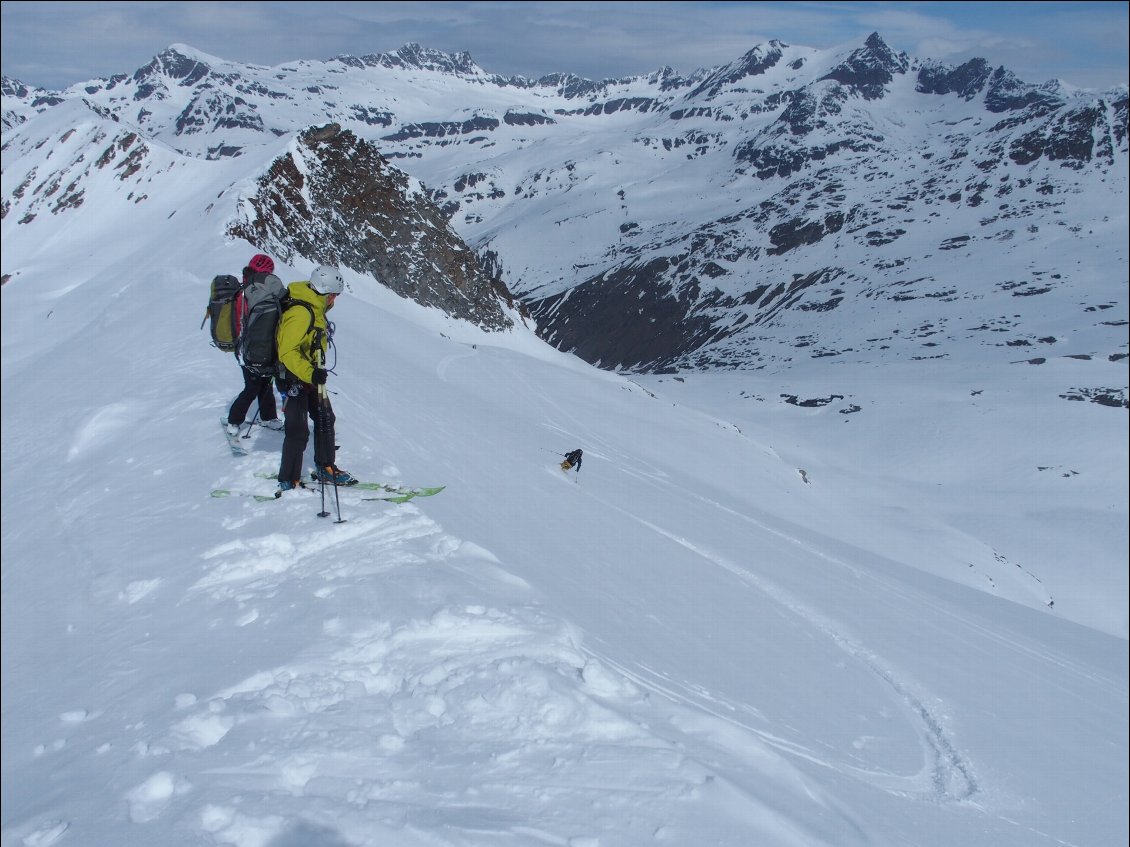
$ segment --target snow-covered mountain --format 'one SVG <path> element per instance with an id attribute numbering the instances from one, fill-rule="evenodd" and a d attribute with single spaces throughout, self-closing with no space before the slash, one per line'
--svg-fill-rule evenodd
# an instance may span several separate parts
<path id="1" fill-rule="evenodd" d="M 497 79 L 462 57 L 409 48 L 392 55 L 254 68 L 174 47 L 136 74 L 44 93 L 4 80 L 2 240 L 2 847 L 134 844 L 257 847 L 636 847 L 640 845 L 1010 847 L 1127 843 L 1128 727 L 1125 99 L 1018 83 L 978 65 L 930 70 L 871 41 L 863 49 L 827 53 L 769 44 L 723 70 L 606 82 Z M 271 492 L 282 436 L 253 426 L 245 458 L 232 457 L 217 425 L 241 381 L 233 360 L 210 347 L 199 327 L 211 275 L 234 272 L 264 248 L 289 282 L 322 260 L 342 263 L 349 291 L 335 306 L 337 364 L 331 382 L 342 465 L 366 480 L 447 486 L 439 495 L 394 506 L 355 490 L 259 502 L 209 491 Z M 538 338 L 584 329 L 589 358 L 675 374 L 601 371 Z M 1095 101 L 1090 159 L 1064 139 Z M 561 454 L 584 448 L 581 473 L 562 474 Z M 693 296 L 678 275 L 713 263 Z M 635 292 L 634 311 L 615 306 L 617 284 Z M 1049 143 L 1014 144 L 1046 124 Z M 756 291 L 787 271 L 785 288 Z"/>
<path id="2" fill-rule="evenodd" d="M 995 348 L 1003 357 L 1126 356 L 1127 88 L 1098 93 L 1077 90 L 1057 81 L 1032 86 L 981 59 L 953 68 L 893 53 L 876 33 L 861 46 L 822 51 L 770 41 L 726 66 L 682 77 L 667 68 L 646 76 L 594 82 L 560 74 L 533 81 L 489 74 L 464 54 L 452 56 L 410 44 L 395 53 L 258 67 L 227 61 L 175 44 L 138 71 L 49 93 L 4 80 L 4 124 L 9 128 L 77 102 L 125 130 L 194 159 L 242 158 L 250 171 L 295 133 L 331 121 L 372 145 L 423 185 L 459 234 L 535 315 L 542 337 L 606 368 L 761 368 L 815 356 L 878 362 L 928 356 L 960 358 L 971 346 Z M 74 198 L 49 190 L 72 179 L 57 166 L 5 191 L 5 215 L 61 213 Z M 23 145 L 6 140 L 6 162 L 45 140 L 31 132 Z"/>

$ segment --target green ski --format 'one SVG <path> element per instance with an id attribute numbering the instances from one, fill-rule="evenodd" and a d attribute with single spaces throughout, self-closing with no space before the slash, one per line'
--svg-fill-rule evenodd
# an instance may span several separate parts
<path id="1" fill-rule="evenodd" d="M 339 486 L 339 490 L 347 491 L 352 489 L 379 492 L 391 496 L 362 498 L 366 500 L 389 500 L 393 502 L 403 502 L 395 499 L 401 497 L 408 498 L 433 496 L 444 490 L 445 486 L 418 487 L 398 486 L 386 483 L 368 482 L 359 482 L 352 485 L 344 486 Z M 268 472 L 256 472 L 255 476 L 262 479 L 276 479 L 275 475 Z M 311 473 L 311 478 L 313 485 L 321 485 L 317 481 Z M 333 487 L 328 483 L 326 487 Z M 311 482 L 306 484 L 311 487 Z"/>
<path id="2" fill-rule="evenodd" d="M 339 490 L 347 490 L 360 487 L 364 490 L 384 492 L 376 496 L 360 497 L 364 501 L 376 501 L 402 504 L 419 497 L 433 496 L 443 490 L 444 486 L 411 489 L 388 486 L 378 486 L 374 483 L 372 487 L 355 486 L 339 487 Z M 276 492 L 272 494 L 264 494 L 256 492 L 219 488 L 211 491 L 210 496 L 214 498 L 245 497 L 260 502 L 268 502 L 280 499 L 285 492 Z M 290 491 L 318 494 L 321 487 L 313 485 L 307 485 Z"/>

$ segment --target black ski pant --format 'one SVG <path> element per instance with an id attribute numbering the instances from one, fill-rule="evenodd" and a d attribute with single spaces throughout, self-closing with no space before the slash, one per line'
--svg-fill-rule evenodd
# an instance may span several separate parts
<path id="1" fill-rule="evenodd" d="M 335 429 L 336 418 L 328 397 L 321 397 L 312 386 L 300 386 L 297 391 L 289 391 L 284 407 L 284 436 L 278 481 L 297 481 L 303 479 L 303 460 L 310 433 L 308 420 L 313 420 L 314 444 L 314 462 L 319 467 L 333 466 L 336 458 Z"/>
<path id="2" fill-rule="evenodd" d="M 239 425 L 245 421 L 252 402 L 258 400 L 260 419 L 264 421 L 275 420 L 278 416 L 272 381 L 272 377 L 258 376 L 241 365 L 244 381 L 244 388 L 231 405 L 228 415 L 228 423 Z"/>

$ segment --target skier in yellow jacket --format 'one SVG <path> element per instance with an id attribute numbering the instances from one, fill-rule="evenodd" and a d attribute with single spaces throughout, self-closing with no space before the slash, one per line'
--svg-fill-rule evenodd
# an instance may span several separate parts
<path id="1" fill-rule="evenodd" d="M 318 481 L 342 485 L 352 485 L 358 482 L 352 475 L 336 466 L 335 417 L 326 388 L 328 373 L 325 367 L 325 356 L 332 338 L 333 324 L 327 320 L 326 314 L 344 289 L 344 280 L 337 268 L 319 265 L 312 273 L 309 281 L 295 282 L 287 287 L 292 305 L 283 312 L 277 332 L 277 345 L 282 381 L 286 386 L 284 439 L 278 478 L 280 492 L 300 487 L 303 477 L 303 459 L 310 432 L 307 420 L 313 420 L 315 473 Z"/>

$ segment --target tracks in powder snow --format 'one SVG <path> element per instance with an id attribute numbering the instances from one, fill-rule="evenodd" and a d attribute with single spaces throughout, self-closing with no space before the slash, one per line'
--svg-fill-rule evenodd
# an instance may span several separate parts
<path id="1" fill-rule="evenodd" d="M 682 705 L 691 706 L 760 739 L 765 744 L 781 752 L 849 775 L 897 796 L 916 795 L 942 801 L 966 802 L 981 792 L 972 764 L 964 757 L 948 733 L 939 709 L 895 668 L 861 642 L 847 634 L 847 627 L 764 577 L 697 542 L 677 534 L 589 491 L 588 495 L 601 502 L 603 508 L 615 510 L 652 531 L 727 572 L 803 621 L 809 631 L 818 633 L 869 674 L 904 704 L 904 715 L 914 728 L 924 755 L 923 767 L 915 773 L 899 774 L 887 770 L 862 767 L 846 761 L 832 761 L 827 754 L 754 727 L 756 712 L 743 704 L 736 705 L 697 686 L 687 686 L 645 667 L 629 668 L 601 656 L 601 660 L 638 685 Z M 829 555 L 793 537 L 693 492 L 690 496 L 711 508 L 719 509 L 791 544 L 803 547 L 807 553 L 847 570 L 854 578 L 880 582 L 883 588 L 901 593 L 901 589 L 853 565 Z M 668 482 L 643 475 L 655 484 L 668 488 Z M 736 716 L 747 713 L 749 721 Z"/>
<path id="2" fill-rule="evenodd" d="M 912 795 L 945 802 L 967 802 L 982 792 L 972 765 L 959 750 L 946 727 L 943 710 L 905 674 L 849 633 L 850 628 L 763 576 L 710 549 L 708 545 L 670 531 L 613 500 L 602 497 L 598 489 L 580 483 L 580 490 L 607 510 L 621 514 L 739 579 L 803 623 L 805 630 L 817 633 L 902 705 L 902 715 L 922 754 L 922 767 L 906 774 L 879 767 L 862 767 L 850 761 L 831 761 L 824 746 L 819 751 L 756 728 L 758 716 L 746 703 L 732 703 L 696 685 L 683 684 L 643 667 L 630 668 L 594 653 L 598 659 L 640 687 L 718 719 L 719 736 L 727 735 L 722 726 L 730 726 L 787 755 L 845 773 L 896 796 Z M 587 458 L 604 459 L 619 472 L 659 492 L 658 502 L 688 498 L 702 507 L 724 513 L 728 520 L 742 520 L 759 533 L 764 533 L 850 574 L 853 581 L 863 581 L 896 596 L 905 591 L 901 585 L 825 552 L 811 544 L 677 485 L 664 470 L 635 455 L 628 457 L 548 393 L 540 392 L 548 417 L 545 427 L 550 431 L 584 445 Z M 550 472 L 559 477 L 560 471 L 551 467 Z"/>
<path id="3" fill-rule="evenodd" d="M 629 680 L 676 703 L 698 709 L 784 753 L 849 774 L 880 789 L 900 796 L 915 795 L 948 802 L 966 802 L 981 792 L 971 763 L 960 753 L 947 730 L 939 709 L 928 705 L 928 696 L 917 692 L 906 676 L 846 632 L 848 628 L 764 577 L 697 542 L 667 530 L 583 484 L 581 490 L 607 510 L 619 513 L 731 574 L 804 622 L 809 630 L 820 634 L 903 704 L 907 722 L 913 727 L 924 757 L 922 769 L 904 776 L 884 770 L 862 768 L 848 762 L 830 762 L 827 756 L 758 729 L 734 717 L 749 707 L 728 703 L 697 686 L 687 687 L 642 668 L 628 668 L 605 657 L 598 658 Z M 560 421 L 569 421 L 574 427 L 547 423 L 547 428 L 585 444 L 586 454 L 597 460 L 603 454 L 618 471 L 661 492 L 661 500 L 676 495 L 744 522 L 839 568 L 846 569 L 854 579 L 878 582 L 880 587 L 897 593 L 902 589 L 876 575 L 826 553 L 809 544 L 713 500 L 677 486 L 662 469 L 644 464 L 639 457 L 622 457 L 615 446 L 594 432 L 551 396 L 542 392 L 542 400 Z"/>

